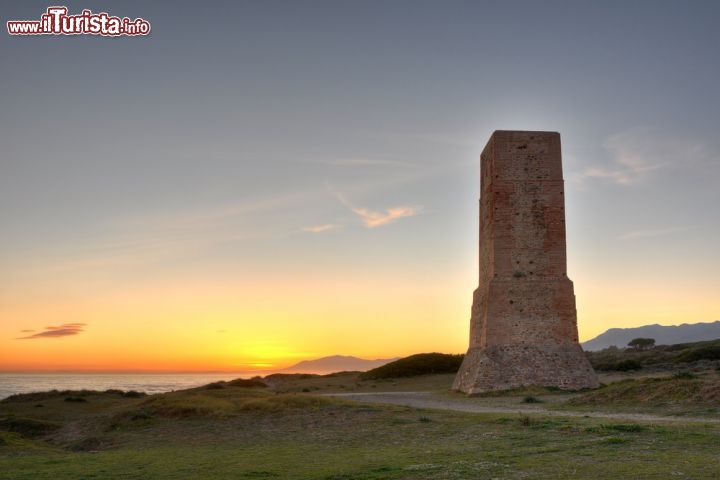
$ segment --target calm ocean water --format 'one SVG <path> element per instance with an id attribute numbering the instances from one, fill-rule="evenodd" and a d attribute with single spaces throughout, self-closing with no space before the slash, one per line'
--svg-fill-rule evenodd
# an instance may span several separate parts
<path id="1" fill-rule="evenodd" d="M 41 374 L 18 373 L 0 374 L 0 399 L 4 398 L 13 394 L 52 390 L 77 390 L 81 389 L 96 390 L 117 389 L 142 391 L 148 393 L 158 393 L 181 389 L 190 388 L 222 380 L 229 380 L 242 377 L 248 378 L 254 375 L 246 372 L 236 373 L 207 373 L 203 374 L 195 373 L 147 374 L 66 374 L 57 373 Z"/>

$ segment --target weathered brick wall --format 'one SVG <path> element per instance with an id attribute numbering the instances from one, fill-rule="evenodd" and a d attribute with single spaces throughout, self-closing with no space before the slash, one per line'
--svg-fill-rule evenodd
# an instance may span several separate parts
<path id="1" fill-rule="evenodd" d="M 479 288 L 474 292 L 470 331 L 470 348 L 454 385 L 455 389 L 471 393 L 533 384 L 574 388 L 592 387 L 597 385 L 596 375 L 578 345 L 574 291 L 572 283 L 566 276 L 566 258 L 564 192 L 559 134 L 554 132 L 495 131 L 481 155 L 480 239 Z"/>

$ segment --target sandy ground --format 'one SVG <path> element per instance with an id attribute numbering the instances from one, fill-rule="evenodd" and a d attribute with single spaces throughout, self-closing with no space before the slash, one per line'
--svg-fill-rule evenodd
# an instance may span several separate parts
<path id="1" fill-rule="evenodd" d="M 632 413 L 612 413 L 593 411 L 564 411 L 547 409 L 539 405 L 525 405 L 514 407 L 483 404 L 483 399 L 468 397 L 450 398 L 436 392 L 411 391 L 407 392 L 329 393 L 324 395 L 342 398 L 365 403 L 396 405 L 427 409 L 433 409 L 480 413 L 525 414 L 537 414 L 562 417 L 587 417 L 653 423 L 667 422 L 678 423 L 720 423 L 720 419 L 696 417 L 679 417 Z"/>

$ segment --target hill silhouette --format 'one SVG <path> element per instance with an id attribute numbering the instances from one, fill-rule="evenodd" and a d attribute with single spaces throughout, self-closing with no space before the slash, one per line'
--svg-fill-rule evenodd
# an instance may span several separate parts
<path id="1" fill-rule="evenodd" d="M 638 337 L 655 339 L 655 345 L 669 345 L 702 341 L 720 339 L 720 320 L 714 322 L 687 324 L 683 324 L 675 326 L 664 326 L 656 324 L 630 328 L 613 328 L 592 339 L 582 343 L 583 349 L 587 351 L 598 351 L 613 346 L 624 347 L 632 340 Z"/>
<path id="2" fill-rule="evenodd" d="M 333 373 L 343 371 L 367 371 L 381 366 L 396 360 L 396 358 L 384 359 L 364 359 L 352 356 L 334 355 L 312 360 L 308 360 L 302 361 L 283 370 L 282 373 L 309 373 L 322 374 Z"/>

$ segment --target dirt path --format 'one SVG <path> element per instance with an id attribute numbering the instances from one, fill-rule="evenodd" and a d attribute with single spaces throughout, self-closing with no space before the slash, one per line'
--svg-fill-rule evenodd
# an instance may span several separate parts
<path id="1" fill-rule="evenodd" d="M 617 413 L 551 410 L 538 406 L 501 407 L 485 405 L 475 402 L 470 398 L 457 399 L 445 398 L 433 392 L 371 392 L 369 393 L 333 393 L 324 395 L 343 398 L 366 403 L 399 405 L 417 408 L 446 410 L 481 413 L 536 414 L 563 417 L 588 417 L 641 422 L 706 423 L 720 423 L 720 419 L 713 418 L 661 416 L 657 415 L 629 413 Z"/>

